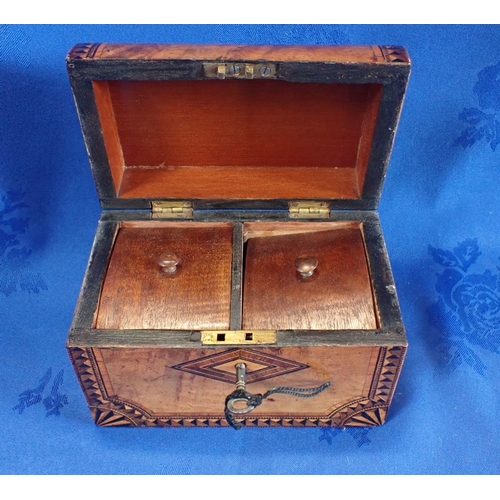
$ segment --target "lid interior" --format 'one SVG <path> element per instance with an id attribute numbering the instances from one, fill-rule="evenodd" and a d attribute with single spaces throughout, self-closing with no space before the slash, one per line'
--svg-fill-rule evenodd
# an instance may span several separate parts
<path id="1" fill-rule="evenodd" d="M 383 85 L 374 83 L 301 83 L 277 80 L 212 80 L 116 81 L 94 80 L 92 84 L 114 186 L 118 198 L 228 199 L 361 199 L 380 104 Z"/>

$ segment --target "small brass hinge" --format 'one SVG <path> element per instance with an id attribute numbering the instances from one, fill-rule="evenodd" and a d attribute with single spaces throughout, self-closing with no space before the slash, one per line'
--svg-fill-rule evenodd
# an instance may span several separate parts
<path id="1" fill-rule="evenodd" d="M 330 214 L 330 207 L 329 203 L 325 202 L 303 201 L 294 201 L 289 203 L 289 214 L 290 218 L 294 219 L 329 218 Z"/>
<path id="2" fill-rule="evenodd" d="M 230 344 L 234 345 L 249 344 L 276 344 L 276 330 L 216 330 L 214 331 L 201 331 L 201 341 L 203 345 L 226 345 Z"/>
<path id="3" fill-rule="evenodd" d="M 152 217 L 159 219 L 188 219 L 193 217 L 193 209 L 192 202 L 188 201 L 152 201 Z"/>

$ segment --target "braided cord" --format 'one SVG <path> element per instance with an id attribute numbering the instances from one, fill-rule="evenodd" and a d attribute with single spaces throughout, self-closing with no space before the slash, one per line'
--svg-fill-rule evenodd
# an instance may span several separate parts
<path id="1" fill-rule="evenodd" d="M 314 397 L 322 392 L 331 385 L 330 382 L 327 382 L 316 388 L 297 388 L 285 386 L 276 387 L 271 389 L 265 393 L 262 397 L 262 399 L 265 399 L 272 394 L 283 394 L 292 395 L 297 397 L 306 398 Z"/>
<path id="2" fill-rule="evenodd" d="M 232 400 L 243 400 L 247 402 L 248 407 L 248 411 L 238 412 L 239 413 L 248 413 L 258 406 L 268 397 L 273 394 L 281 394 L 290 395 L 303 398 L 309 398 L 318 395 L 331 385 L 331 382 L 327 382 L 318 387 L 312 388 L 296 388 L 287 386 L 283 386 L 272 388 L 263 395 L 259 394 L 252 394 L 243 389 L 237 389 L 227 396 L 225 404 L 225 417 L 230 426 L 237 430 L 238 430 L 242 427 L 242 423 L 237 422 L 234 415 L 229 406 Z"/>

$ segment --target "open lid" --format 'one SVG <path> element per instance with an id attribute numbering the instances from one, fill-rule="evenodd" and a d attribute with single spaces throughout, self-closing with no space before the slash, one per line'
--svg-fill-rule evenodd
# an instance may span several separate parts
<path id="1" fill-rule="evenodd" d="M 160 200 L 187 200 L 200 207 L 280 208 L 293 200 L 327 201 L 332 208 L 377 209 L 410 71 L 410 61 L 404 48 L 383 46 L 265 46 L 110 44 L 79 44 L 69 51 L 67 66 L 102 208 L 145 208 Z"/>

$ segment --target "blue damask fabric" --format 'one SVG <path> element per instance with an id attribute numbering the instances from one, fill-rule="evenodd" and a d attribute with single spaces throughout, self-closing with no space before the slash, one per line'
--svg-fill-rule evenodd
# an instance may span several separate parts
<path id="1" fill-rule="evenodd" d="M 300 25 L 114 26 L 4 26 L 0 26 L 0 340 L 0 474 L 500 474 L 500 433 L 496 425 L 500 411 L 500 188 L 500 31 L 497 26 Z M 410 345 L 388 421 L 383 427 L 370 428 L 320 429 L 173 429 L 97 428 L 93 423 L 64 347 L 100 211 L 65 69 L 65 54 L 76 42 L 136 42 L 283 44 L 381 44 L 406 46 L 413 61 L 412 75 L 381 202 L 380 213 Z"/>

